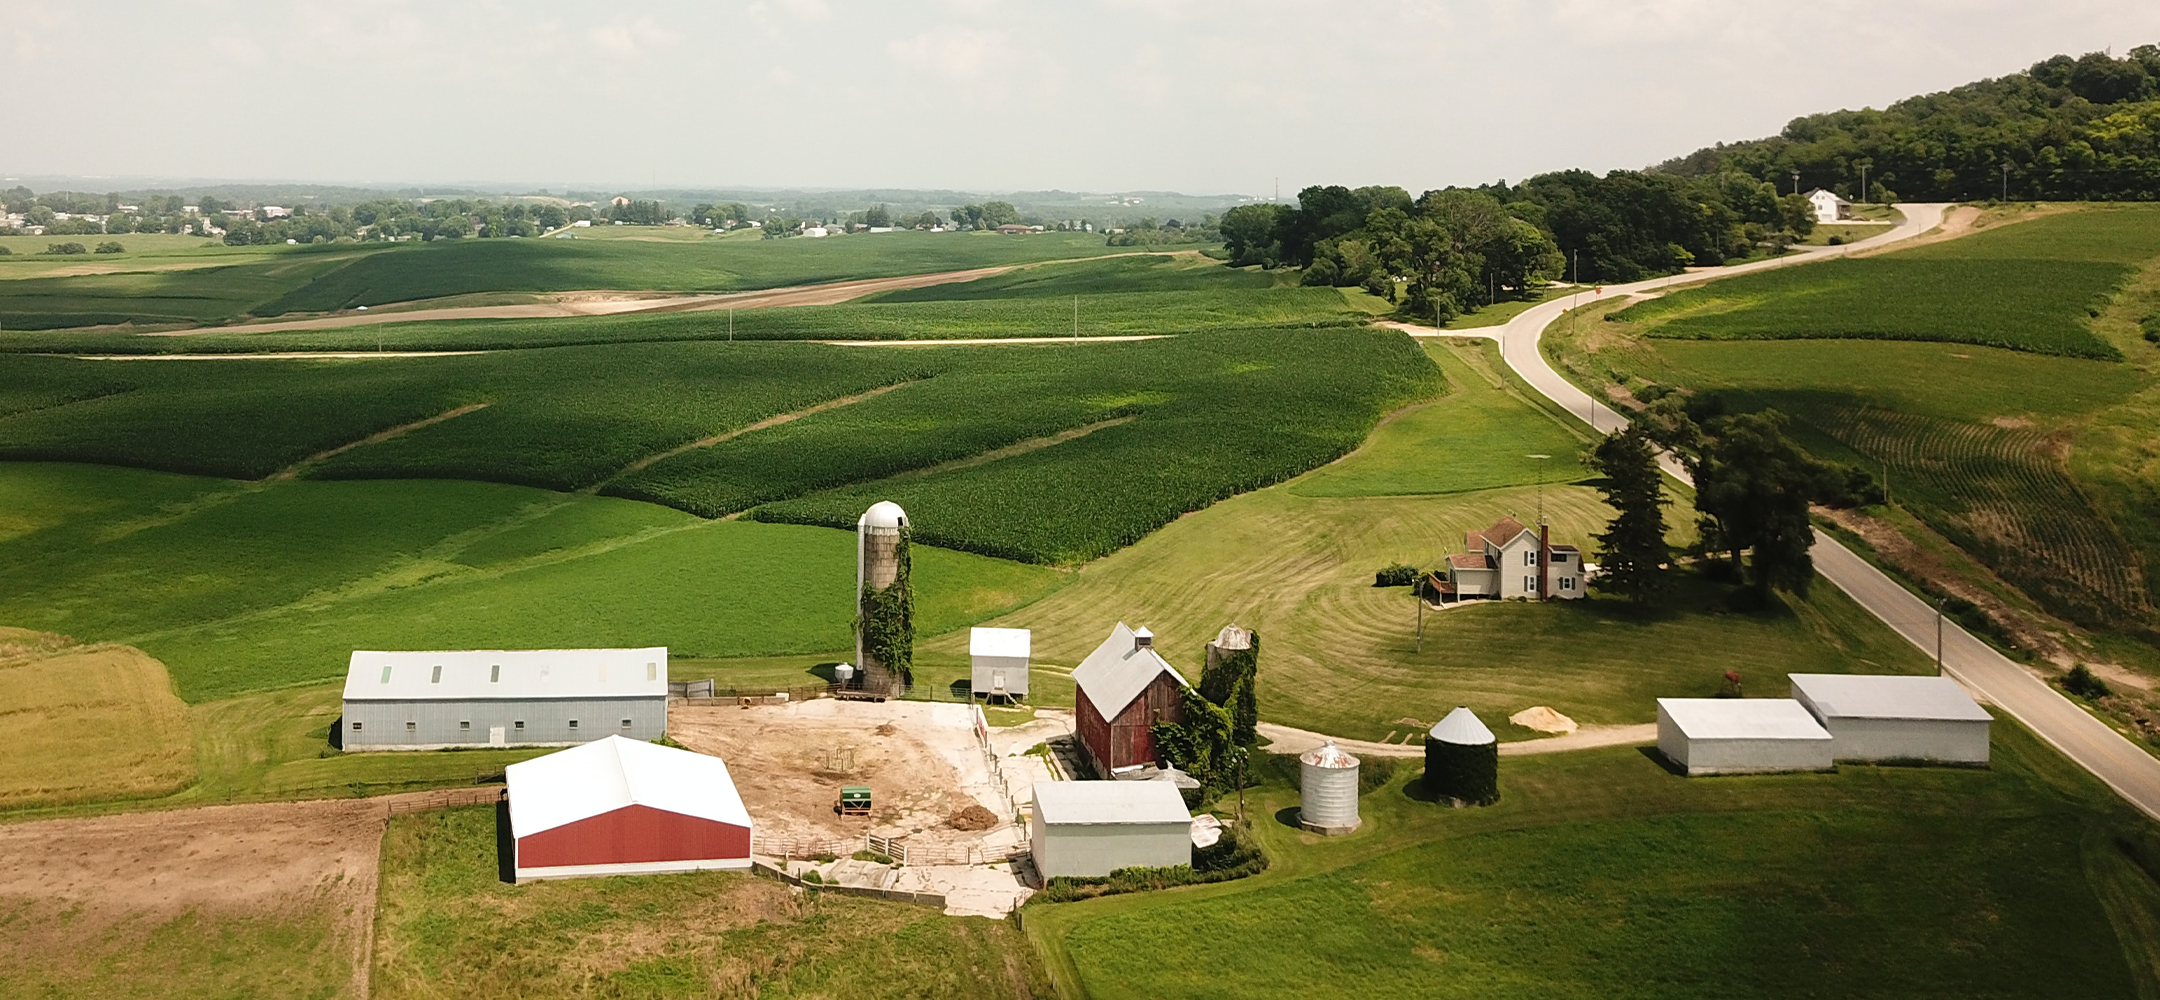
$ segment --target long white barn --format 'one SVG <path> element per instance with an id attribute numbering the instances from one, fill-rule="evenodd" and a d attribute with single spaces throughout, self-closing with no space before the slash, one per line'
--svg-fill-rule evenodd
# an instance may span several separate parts
<path id="1" fill-rule="evenodd" d="M 666 730 L 668 665 L 666 647 L 630 649 L 412 651 L 354 651 L 350 661 L 339 731 L 346 750 L 423 749 L 476 746 L 568 746 L 616 735 L 641 741 L 659 738 Z"/>

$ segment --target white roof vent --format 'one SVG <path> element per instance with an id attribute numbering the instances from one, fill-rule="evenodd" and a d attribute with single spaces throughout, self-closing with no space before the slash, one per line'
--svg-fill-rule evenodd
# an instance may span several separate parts
<path id="1" fill-rule="evenodd" d="M 1133 630 L 1134 649 L 1152 649 L 1153 632 L 1144 627 Z"/>

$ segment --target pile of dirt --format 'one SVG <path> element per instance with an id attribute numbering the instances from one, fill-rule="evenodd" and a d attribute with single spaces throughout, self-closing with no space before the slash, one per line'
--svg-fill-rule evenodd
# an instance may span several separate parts
<path id="1" fill-rule="evenodd" d="M 948 825 L 958 831 L 981 831 L 988 830 L 1000 825 L 999 818 L 989 810 L 978 804 L 971 804 L 953 814 L 948 820 Z"/>
<path id="2" fill-rule="evenodd" d="M 1562 734 L 1574 733 L 1578 728 L 1578 723 L 1548 706 L 1533 706 L 1510 716 L 1508 721 L 1513 724 L 1539 732 Z"/>
<path id="3" fill-rule="evenodd" d="M 897 732 L 897 728 L 891 723 L 880 724 L 875 730 L 876 735 L 883 736 L 889 736 L 893 735 Z"/>

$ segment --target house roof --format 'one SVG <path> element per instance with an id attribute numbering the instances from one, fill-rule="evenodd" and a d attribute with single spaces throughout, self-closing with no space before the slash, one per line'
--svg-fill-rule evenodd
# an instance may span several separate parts
<path id="1" fill-rule="evenodd" d="M 1176 785 L 1172 781 L 1070 781 L 1036 782 L 1033 787 L 1035 815 L 1048 825 L 1190 824 L 1191 816 Z"/>
<path id="2" fill-rule="evenodd" d="M 1458 569 L 1487 569 L 1492 568 L 1490 558 L 1482 553 L 1458 553 L 1449 556 L 1450 567 Z"/>
<path id="3" fill-rule="evenodd" d="M 1989 721 L 1993 718 L 1979 706 L 1954 679 L 1942 676 L 1792 674 L 1788 676 L 1796 698 L 1804 695 L 1822 717 L 1921 720 Z"/>
<path id="4" fill-rule="evenodd" d="M 1489 542 L 1496 546 L 1503 546 L 1529 529 L 1512 517 L 1503 517 L 1485 529 L 1468 533 L 1469 544 L 1465 547 L 1473 550 L 1478 549 L 1483 542 Z"/>
<path id="5" fill-rule="evenodd" d="M 1461 745 L 1475 746 L 1496 743 L 1496 736 L 1466 707 L 1458 706 L 1429 730 L 1429 738 L 1443 742 Z"/>
<path id="6" fill-rule="evenodd" d="M 749 828 L 752 821 L 721 758 L 612 736 L 506 767 L 512 834 L 520 838 L 634 805 Z"/>
<path id="7" fill-rule="evenodd" d="M 1027 629 L 973 627 L 970 634 L 970 655 L 1028 658 L 1031 652 L 1031 631 Z"/>
<path id="8" fill-rule="evenodd" d="M 587 698 L 666 697 L 668 676 L 666 646 L 631 649 L 409 651 L 353 651 L 343 697 L 348 700 L 463 700 L 501 698 Z"/>
<path id="9" fill-rule="evenodd" d="M 1551 551 L 1560 552 L 1560 551 L 1571 552 L 1579 552 L 1578 546 L 1573 545 L 1555 544 L 1547 546 Z"/>
<path id="10" fill-rule="evenodd" d="M 1167 672 L 1183 688 L 1189 683 L 1151 647 L 1136 648 L 1133 630 L 1120 620 L 1108 638 L 1091 653 L 1071 674 L 1076 685 L 1103 718 L 1111 719 L 1121 712 L 1161 674 Z"/>
<path id="11" fill-rule="evenodd" d="M 1832 737 L 1797 700 L 1788 699 L 1705 698 L 1659 698 L 1657 705 L 1690 739 L 1743 739 L 1828 740 Z"/>

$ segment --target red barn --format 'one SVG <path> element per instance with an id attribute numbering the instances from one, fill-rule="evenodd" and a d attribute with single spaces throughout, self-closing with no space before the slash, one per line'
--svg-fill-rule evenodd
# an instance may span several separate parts
<path id="1" fill-rule="evenodd" d="M 1153 649 L 1151 633 L 1145 627 L 1136 631 L 1119 622 L 1108 639 L 1084 660 L 1072 673 L 1077 689 L 1077 734 L 1084 753 L 1097 773 L 1106 779 L 1126 770 L 1156 763 L 1157 757 L 1150 729 L 1154 722 L 1182 723 L 1182 692 L 1188 682 Z"/>
<path id="2" fill-rule="evenodd" d="M 509 766 L 506 771 L 516 880 L 749 868 L 752 823 L 724 762 L 717 757 L 611 736 L 605 739 Z"/>

